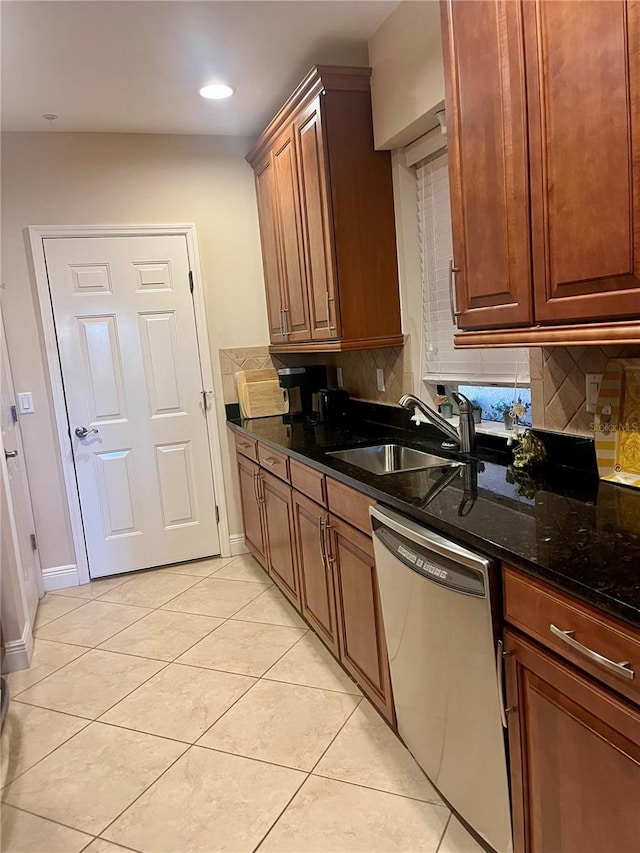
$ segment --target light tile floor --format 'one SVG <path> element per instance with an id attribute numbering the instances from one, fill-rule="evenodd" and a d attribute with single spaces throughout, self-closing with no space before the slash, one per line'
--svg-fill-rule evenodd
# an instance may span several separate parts
<path id="1" fill-rule="evenodd" d="M 46 595 L 38 614 L 34 657 L 31 669 L 8 676 L 13 699 L 2 739 L 2 832 L 0 848 L 4 853 L 127 853 L 203 853 L 261 851 L 308 853 L 364 852 L 481 853 L 481 848 L 449 811 L 414 760 L 253 559 L 245 557 L 202 561 L 95 581 L 89 585 Z"/>

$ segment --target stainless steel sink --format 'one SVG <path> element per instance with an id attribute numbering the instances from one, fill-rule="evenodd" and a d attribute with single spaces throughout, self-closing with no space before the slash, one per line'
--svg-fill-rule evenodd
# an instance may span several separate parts
<path id="1" fill-rule="evenodd" d="M 329 455 L 348 463 L 379 475 L 389 474 L 431 468 L 457 467 L 464 463 L 454 461 L 425 452 L 395 444 L 382 444 L 380 445 L 329 452 Z"/>

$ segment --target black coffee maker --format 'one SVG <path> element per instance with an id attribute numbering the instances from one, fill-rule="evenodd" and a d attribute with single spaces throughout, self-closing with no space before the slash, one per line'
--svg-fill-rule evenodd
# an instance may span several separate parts
<path id="1" fill-rule="evenodd" d="M 289 419 L 308 421 L 314 423 L 318 421 L 318 412 L 314 408 L 314 397 L 320 389 L 327 386 L 327 371 L 325 365 L 310 365 L 305 367 L 292 367 L 278 369 L 279 384 L 284 389 L 289 389 L 290 408 Z"/>

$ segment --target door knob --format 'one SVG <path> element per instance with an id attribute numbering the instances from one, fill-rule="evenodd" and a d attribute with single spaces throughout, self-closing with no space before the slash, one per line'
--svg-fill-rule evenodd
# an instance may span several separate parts
<path id="1" fill-rule="evenodd" d="M 12 451 L 5 450 L 4 453 L 5 453 L 5 457 L 6 459 L 15 458 L 18 456 L 18 450 L 10 450 Z"/>
<path id="2" fill-rule="evenodd" d="M 99 430 L 94 428 L 90 430 L 83 426 L 79 426 L 81 427 L 76 427 L 75 431 L 75 435 L 80 438 L 84 438 L 91 434 L 98 434 Z"/>

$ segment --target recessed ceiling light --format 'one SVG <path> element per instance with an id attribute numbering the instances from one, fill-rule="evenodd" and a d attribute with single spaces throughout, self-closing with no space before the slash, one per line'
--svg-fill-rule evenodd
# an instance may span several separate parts
<path id="1" fill-rule="evenodd" d="M 205 86 L 199 90 L 199 94 L 203 97 L 209 99 L 215 99 L 215 100 L 228 98 L 233 94 L 234 90 L 228 85 L 220 83 L 213 83 Z"/>

